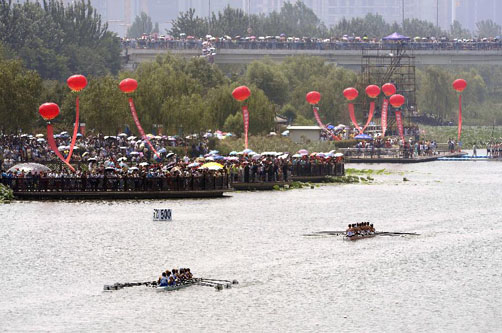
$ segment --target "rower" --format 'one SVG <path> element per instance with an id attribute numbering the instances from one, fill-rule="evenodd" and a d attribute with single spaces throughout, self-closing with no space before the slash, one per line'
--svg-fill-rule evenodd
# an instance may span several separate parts
<path id="1" fill-rule="evenodd" d="M 188 279 L 192 279 L 193 277 L 192 273 L 190 272 L 190 268 L 185 269 L 187 270 L 187 275 Z"/>
<path id="2" fill-rule="evenodd" d="M 355 235 L 353 225 L 351 224 L 349 224 L 347 229 L 346 231 L 346 235 L 347 237 L 351 237 Z"/>
<path id="3" fill-rule="evenodd" d="M 373 224 L 370 224 L 370 233 L 373 234 L 375 233 L 375 227 L 374 229 Z"/>
<path id="4" fill-rule="evenodd" d="M 168 281 L 166 275 L 166 274 L 167 273 L 163 272 L 159 282 L 159 286 L 162 287 L 166 286 L 168 285 Z"/>

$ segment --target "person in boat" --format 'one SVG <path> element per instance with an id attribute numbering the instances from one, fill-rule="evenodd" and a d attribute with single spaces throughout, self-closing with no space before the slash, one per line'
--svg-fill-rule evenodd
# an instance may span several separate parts
<path id="1" fill-rule="evenodd" d="M 374 224 L 370 224 L 370 233 L 373 234 L 375 233 L 375 229 L 373 225 Z"/>
<path id="2" fill-rule="evenodd" d="M 170 275 L 168 279 L 168 286 L 173 286 L 177 284 L 174 277 L 172 276 L 174 275 Z"/>
<path id="3" fill-rule="evenodd" d="M 193 279 L 193 276 L 191 272 L 190 273 L 190 268 L 187 268 L 186 270 L 186 274 L 188 279 Z"/>
<path id="4" fill-rule="evenodd" d="M 166 274 L 166 272 L 163 272 L 161 277 L 159 279 L 159 286 L 162 287 L 168 286 L 168 280 Z"/>
<path id="5" fill-rule="evenodd" d="M 346 230 L 346 235 L 347 237 L 351 237 L 355 235 L 354 229 L 353 226 L 354 226 L 353 224 L 349 224 L 347 229 Z"/>

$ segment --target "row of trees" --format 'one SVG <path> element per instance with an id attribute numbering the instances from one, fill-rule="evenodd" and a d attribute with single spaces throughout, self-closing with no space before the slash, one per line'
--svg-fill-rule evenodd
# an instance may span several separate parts
<path id="1" fill-rule="evenodd" d="M 139 87 L 133 96 L 141 121 L 147 131 L 152 131 L 156 125 L 161 125 L 169 134 L 196 133 L 210 129 L 219 129 L 241 134 L 243 130 L 240 106 L 231 96 L 232 89 L 244 83 L 251 88 L 252 95 L 247 102 L 250 110 L 250 133 L 255 134 L 264 134 L 274 129 L 274 118 L 276 114 L 282 115 L 297 124 L 306 125 L 315 123 L 311 107 L 305 102 L 305 95 L 309 90 L 321 91 L 320 116 L 325 123 L 350 123 L 342 90 L 352 85 L 360 90 L 359 104 L 365 101 L 363 77 L 350 70 L 326 63 L 319 57 L 291 57 L 279 65 L 267 59 L 254 62 L 229 78 L 217 66 L 209 64 L 204 58 L 184 59 L 168 55 L 149 63 L 141 64 L 135 72 L 122 72 L 117 76 L 88 76 L 89 84 L 81 93 L 81 121 L 86 123 L 88 129 L 110 134 L 123 130 L 125 125 L 135 129 L 126 99 L 117 87 L 120 80 L 130 76 L 138 80 Z M 502 122 L 501 94 L 502 86 L 498 79 L 502 73 L 502 68 L 481 66 L 471 69 L 430 67 L 417 70 L 418 89 L 417 94 L 419 111 L 443 119 L 456 121 L 457 97 L 451 86 L 453 80 L 460 77 L 466 79 L 469 85 L 464 94 L 464 121 L 468 124 L 489 124 Z M 61 106 L 62 112 L 56 121 L 61 130 L 70 128 L 74 120 L 75 98 L 63 82 L 42 79 L 38 73 L 28 69 L 18 60 L 11 60 L 0 57 L 0 132 L 32 131 L 43 126 L 43 121 L 36 111 L 41 102 L 53 101 Z M 356 107 L 358 120 L 365 119 L 367 108 Z"/>
<path id="2" fill-rule="evenodd" d="M 275 11 L 267 15 L 249 15 L 239 9 L 234 9 L 228 6 L 221 12 L 212 14 L 211 19 L 197 16 L 193 8 L 182 14 L 173 22 L 172 28 L 166 32 L 176 37 L 182 33 L 200 37 L 210 34 L 216 36 L 229 35 L 233 37 L 238 36 L 256 35 L 263 36 L 270 35 L 275 36 L 283 33 L 289 36 L 305 37 L 316 37 L 329 38 L 334 36 L 340 37 L 345 34 L 357 36 L 367 36 L 373 38 L 380 38 L 397 31 L 410 36 L 432 37 L 470 38 L 474 35 L 481 37 L 493 37 L 501 35 L 501 26 L 490 20 L 481 21 L 477 23 L 477 31 L 473 33 L 466 29 L 457 21 L 453 23 L 448 31 L 443 30 L 431 22 L 415 19 L 406 19 L 401 23 L 387 23 L 380 14 L 368 14 L 364 17 L 348 19 L 343 19 L 335 25 L 328 29 L 315 14 L 312 10 L 299 0 L 295 3 L 286 2 L 279 12 Z M 149 27 L 147 17 L 139 18 L 138 27 L 142 26 Z M 151 27 L 141 31 L 148 34 Z"/>
<path id="3" fill-rule="evenodd" d="M 22 60 L 26 67 L 37 71 L 39 75 L 45 79 L 63 80 L 72 73 L 79 72 L 88 75 L 98 75 L 117 74 L 120 69 L 121 64 L 120 51 L 120 41 L 115 34 L 107 30 L 107 25 L 102 23 L 101 18 L 88 1 L 83 0 L 72 2 L 65 7 L 60 0 L 45 0 L 38 2 L 13 3 L 12 0 L 0 0 L 0 42 L 9 55 Z"/>

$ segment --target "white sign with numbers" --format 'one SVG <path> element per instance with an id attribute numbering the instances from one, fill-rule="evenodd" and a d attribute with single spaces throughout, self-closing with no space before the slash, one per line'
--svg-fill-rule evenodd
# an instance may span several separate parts
<path id="1" fill-rule="evenodd" d="M 171 221 L 172 219 L 172 213 L 171 209 L 154 209 L 153 212 L 153 220 L 156 221 Z"/>

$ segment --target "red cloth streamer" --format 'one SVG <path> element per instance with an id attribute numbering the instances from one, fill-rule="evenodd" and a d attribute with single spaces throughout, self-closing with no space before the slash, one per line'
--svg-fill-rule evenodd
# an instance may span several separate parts
<path id="1" fill-rule="evenodd" d="M 387 112 L 389 103 L 388 99 L 384 98 L 382 106 L 381 120 L 382 136 L 383 138 L 385 135 L 385 134 L 387 127 Z"/>
<path id="2" fill-rule="evenodd" d="M 396 119 L 396 124 L 398 128 L 399 134 L 400 136 L 404 143 L 404 133 L 403 126 L 402 115 L 401 111 L 395 111 Z"/>
<path id="3" fill-rule="evenodd" d="M 354 107 L 352 103 L 349 103 L 348 105 L 349 113 L 351 120 L 357 130 L 362 134 L 363 132 L 359 125 L 358 125 L 356 120 L 355 115 Z"/>
<path id="4" fill-rule="evenodd" d="M 68 162 L 70 161 L 74 148 L 78 131 L 79 123 L 79 97 L 77 94 L 76 101 L 76 118 L 74 128 L 73 135 L 70 147 L 70 150 L 68 155 L 65 161 Z"/>
<path id="5" fill-rule="evenodd" d="M 62 154 L 59 151 L 54 139 L 53 128 L 52 126 L 49 122 L 47 125 L 47 138 L 50 146 L 54 153 L 74 172 L 75 172 L 75 170 L 68 161 L 66 161 Z"/>
<path id="6" fill-rule="evenodd" d="M 245 144 L 245 149 L 249 148 L 248 147 L 248 137 L 249 119 L 249 114 L 247 106 L 242 106 L 243 121 L 244 125 Z"/>
<path id="7" fill-rule="evenodd" d="M 313 110 L 315 118 L 318 124 L 322 129 L 326 129 L 325 125 L 322 122 L 318 113 L 318 107 L 313 107 Z"/>
<path id="8" fill-rule="evenodd" d="M 151 149 L 156 155 L 158 157 L 160 157 L 158 153 L 151 143 L 147 136 L 146 136 L 138 118 L 134 103 L 133 104 L 133 100 L 130 96 L 129 101 L 129 103 L 132 116 L 135 123 L 139 132 L 142 137 L 143 140 L 145 140 Z"/>
<path id="9" fill-rule="evenodd" d="M 326 127 L 322 122 L 318 113 L 318 107 L 313 107 L 313 110 L 315 118 L 319 126 L 323 129 L 327 131 L 328 131 Z M 331 132 L 329 132 L 334 140 L 339 141 L 340 141 L 340 138 L 339 138 Z"/>
<path id="10" fill-rule="evenodd" d="M 462 97 L 463 96 L 459 95 L 459 106 L 458 123 L 458 140 L 459 142 L 461 137 L 462 123 Z"/>
<path id="11" fill-rule="evenodd" d="M 362 130 L 364 133 L 364 131 L 367 127 L 371 121 L 373 117 L 375 106 L 375 102 L 373 101 L 371 102 L 370 103 L 370 108 L 367 121 L 365 125 Z"/>

